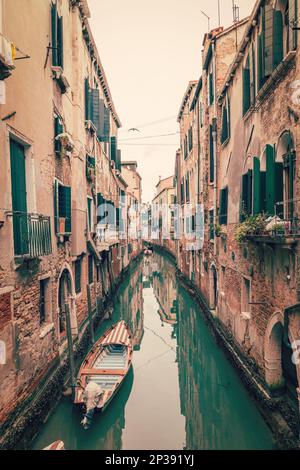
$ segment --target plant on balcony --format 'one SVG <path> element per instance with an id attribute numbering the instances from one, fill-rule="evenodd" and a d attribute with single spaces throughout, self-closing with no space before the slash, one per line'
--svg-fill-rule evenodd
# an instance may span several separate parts
<path id="1" fill-rule="evenodd" d="M 94 183 L 95 181 L 95 158 L 88 156 L 87 155 L 86 164 L 86 176 L 87 180 L 91 183 Z"/>
<path id="2" fill-rule="evenodd" d="M 246 241 L 249 236 L 257 236 L 262 235 L 265 231 L 266 227 L 266 223 L 265 218 L 263 214 L 258 214 L 260 215 L 255 215 L 249 216 L 242 222 L 236 227 L 235 234 L 235 238 L 238 243 L 242 243 Z"/>

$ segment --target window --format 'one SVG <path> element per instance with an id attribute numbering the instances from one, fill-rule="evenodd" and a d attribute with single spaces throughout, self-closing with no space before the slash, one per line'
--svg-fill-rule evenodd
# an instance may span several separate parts
<path id="1" fill-rule="evenodd" d="M 88 278 L 89 284 L 92 284 L 94 281 L 94 260 L 92 255 L 89 255 L 88 258 Z"/>
<path id="2" fill-rule="evenodd" d="M 58 234 L 71 234 L 71 187 L 65 186 L 61 184 L 55 179 L 54 188 L 54 214 L 55 232 Z"/>
<path id="3" fill-rule="evenodd" d="M 221 140 L 221 144 L 225 143 L 230 137 L 230 105 L 228 96 L 226 94 L 226 100 L 222 110 L 222 121 Z"/>
<path id="4" fill-rule="evenodd" d="M 52 5 L 51 10 L 52 32 L 52 65 L 61 67 L 63 70 L 64 66 L 64 59 L 63 36 L 63 18 L 58 16 L 57 7 L 56 3 Z"/>
<path id="5" fill-rule="evenodd" d="M 240 219 L 241 221 L 245 220 L 245 218 L 252 214 L 252 183 L 253 173 L 251 169 L 249 169 L 247 173 L 245 173 L 242 177 L 242 191 L 241 204 Z"/>
<path id="6" fill-rule="evenodd" d="M 187 136 L 185 136 L 184 139 L 184 159 L 187 159 L 188 155 L 188 151 L 187 144 L 188 146 L 187 141 Z"/>
<path id="7" fill-rule="evenodd" d="M 182 178 L 181 183 L 181 204 L 184 204 L 185 202 L 185 191 L 184 182 L 184 178 Z"/>
<path id="8" fill-rule="evenodd" d="M 209 137 L 210 141 L 210 166 L 209 164 L 210 172 L 210 182 L 212 183 L 214 180 L 214 151 L 213 132 L 213 128 L 211 124 L 210 126 L 210 133 Z"/>
<path id="9" fill-rule="evenodd" d="M 188 146 L 189 152 L 192 150 L 193 146 L 193 130 L 191 126 L 188 131 Z"/>
<path id="10" fill-rule="evenodd" d="M 185 183 L 186 181 L 186 202 L 188 203 L 190 200 L 190 190 L 189 177 L 189 173 L 187 173 Z"/>
<path id="11" fill-rule="evenodd" d="M 75 290 L 76 294 L 79 294 L 81 291 L 81 273 L 82 261 L 81 259 L 77 259 L 75 262 Z"/>
<path id="12" fill-rule="evenodd" d="M 39 307 L 40 321 L 40 325 L 42 325 L 50 320 L 51 320 L 51 282 L 50 277 L 46 279 L 40 280 L 40 288 Z"/>
<path id="13" fill-rule="evenodd" d="M 224 187 L 226 188 L 221 189 L 220 194 L 220 199 L 219 218 L 219 224 L 222 225 L 227 225 L 228 211 L 228 187 Z"/>
<path id="14" fill-rule="evenodd" d="M 64 132 L 64 127 L 61 118 L 57 116 L 55 116 L 54 119 L 54 146 L 55 154 L 59 155 L 61 152 L 61 141 L 57 139 L 57 135 L 58 136 Z"/>
<path id="15" fill-rule="evenodd" d="M 117 138 L 114 136 L 113 135 L 110 139 L 110 159 L 115 162 L 115 166 L 117 163 Z"/>
<path id="16" fill-rule="evenodd" d="M 88 197 L 87 200 L 88 219 L 88 230 L 91 232 L 93 232 L 94 228 L 93 218 L 94 220 L 93 213 L 93 199 L 90 197 Z"/>

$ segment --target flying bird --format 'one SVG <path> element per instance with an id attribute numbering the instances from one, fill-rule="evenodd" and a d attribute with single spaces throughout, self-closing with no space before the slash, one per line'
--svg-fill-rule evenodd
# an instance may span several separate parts
<path id="1" fill-rule="evenodd" d="M 128 131 L 128 132 L 132 131 L 133 132 L 140 132 L 140 130 L 136 128 L 130 128 Z"/>

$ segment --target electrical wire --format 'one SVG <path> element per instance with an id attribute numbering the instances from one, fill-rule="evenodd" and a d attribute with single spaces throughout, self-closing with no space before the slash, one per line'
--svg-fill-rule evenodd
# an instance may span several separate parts
<path id="1" fill-rule="evenodd" d="M 119 142 L 131 141 L 136 140 L 151 139 L 149 138 L 165 137 L 172 136 L 180 134 L 180 133 L 181 132 L 178 131 L 174 132 L 166 134 L 160 134 L 148 136 L 132 138 L 124 139 L 119 140 Z"/>
<path id="2" fill-rule="evenodd" d="M 157 124 L 169 121 L 174 119 L 178 116 L 174 115 L 172 116 L 171 116 L 154 121 L 142 124 L 133 127 L 135 127 L 139 129 L 143 128 Z M 129 132 L 125 129 L 120 130 L 123 132 Z"/>

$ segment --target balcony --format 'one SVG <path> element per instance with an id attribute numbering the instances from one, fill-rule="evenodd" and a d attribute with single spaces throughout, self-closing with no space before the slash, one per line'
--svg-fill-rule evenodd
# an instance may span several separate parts
<path id="1" fill-rule="evenodd" d="M 3 36 L 1 36 L 0 39 L 0 80 L 4 80 L 7 79 L 15 68 L 14 63 L 14 56 L 15 54 L 14 47 L 10 41 Z"/>
<path id="2" fill-rule="evenodd" d="M 36 259 L 53 253 L 52 251 L 50 217 L 37 214 L 31 214 L 19 212 L 13 212 L 12 214 L 13 221 L 14 243 L 14 247 L 15 257 L 19 257 L 29 259 Z"/>
<path id="3" fill-rule="evenodd" d="M 109 251 L 110 247 L 118 243 L 119 243 L 119 236 L 118 231 L 111 228 L 107 225 L 104 225 L 98 224 L 97 228 L 96 245 L 99 252 L 105 251 Z"/>
<path id="4" fill-rule="evenodd" d="M 287 219 L 279 219 L 278 217 L 274 217 L 272 223 L 273 224 L 266 225 L 266 228 L 255 233 L 251 233 L 247 234 L 247 238 L 249 241 L 260 242 L 277 245 L 293 245 L 298 242 L 298 240 L 300 237 L 300 230 L 299 219 L 298 217 L 294 217 Z"/>

